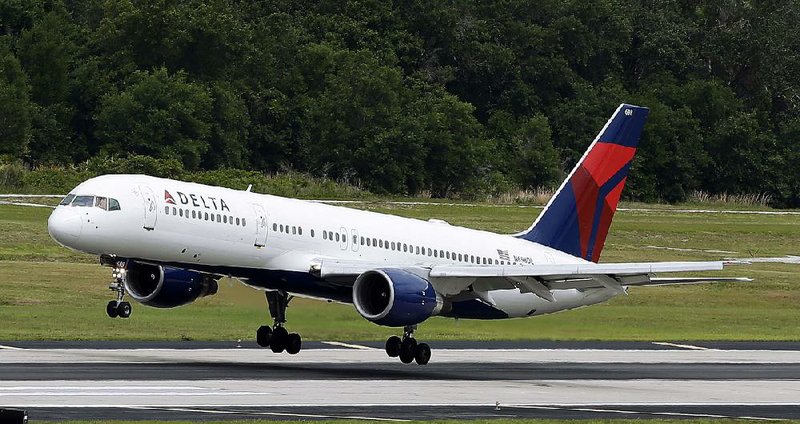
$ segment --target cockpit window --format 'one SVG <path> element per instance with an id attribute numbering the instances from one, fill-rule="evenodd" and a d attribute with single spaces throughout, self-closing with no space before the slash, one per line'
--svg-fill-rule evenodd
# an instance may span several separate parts
<path id="1" fill-rule="evenodd" d="M 120 210 L 120 206 L 119 202 L 116 199 L 110 198 L 108 200 L 108 210 L 111 211 L 116 211 Z"/>
<path id="2" fill-rule="evenodd" d="M 59 205 L 64 206 L 69 205 L 75 197 L 75 195 L 73 194 L 68 194 L 59 204 Z"/>
<path id="3" fill-rule="evenodd" d="M 94 206 L 104 210 L 107 210 L 108 203 L 107 198 L 97 196 L 99 197 L 95 197 L 95 201 Z"/>
<path id="4" fill-rule="evenodd" d="M 94 196 L 76 196 L 72 202 L 71 205 L 74 207 L 90 207 L 93 205 L 94 201 Z"/>

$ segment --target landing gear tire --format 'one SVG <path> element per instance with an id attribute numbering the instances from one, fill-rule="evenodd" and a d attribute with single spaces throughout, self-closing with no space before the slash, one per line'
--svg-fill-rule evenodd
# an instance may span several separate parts
<path id="1" fill-rule="evenodd" d="M 300 335 L 296 333 L 289 333 L 284 326 L 286 322 L 286 309 L 291 298 L 285 291 L 266 291 L 265 296 L 267 301 L 269 313 L 274 322 L 271 328 L 265 325 L 260 327 L 256 333 L 256 340 L 259 346 L 264 347 L 268 347 L 275 353 L 286 352 L 293 355 L 298 353 L 302 347 L 302 340 Z"/>
<path id="2" fill-rule="evenodd" d="M 262 347 L 269 347 L 272 337 L 273 332 L 271 327 L 267 326 L 262 326 L 258 328 L 256 340 L 258 345 Z"/>
<path id="3" fill-rule="evenodd" d="M 300 335 L 296 333 L 292 333 L 287 336 L 286 348 L 286 352 L 292 355 L 297 354 L 301 349 L 302 345 L 302 341 Z"/>
<path id="4" fill-rule="evenodd" d="M 409 337 L 403 340 L 401 344 L 400 349 L 399 355 L 401 362 L 406 364 L 410 363 L 414 360 L 416 351 L 417 343 L 415 339 Z"/>
<path id="5" fill-rule="evenodd" d="M 396 336 L 392 336 L 387 339 L 385 347 L 386 352 L 389 357 L 398 357 L 400 352 L 402 341 L 400 337 Z"/>
<path id="6" fill-rule="evenodd" d="M 111 318 L 115 318 L 118 316 L 117 307 L 117 302 L 115 301 L 109 301 L 107 305 L 106 311 L 108 316 Z"/>
<path id="7" fill-rule="evenodd" d="M 116 299 L 108 302 L 106 309 L 107 315 L 111 318 L 118 318 L 116 317 L 126 318 L 130 317 L 132 310 L 130 303 L 123 301 L 126 290 L 124 285 L 127 264 L 125 260 L 118 260 L 114 257 L 106 255 L 101 255 L 100 259 L 101 265 L 112 267 L 112 281 L 108 288 L 115 293 Z"/>
<path id="8" fill-rule="evenodd" d="M 431 355 L 431 350 L 428 344 L 424 343 L 419 343 L 416 347 L 414 355 L 414 358 L 418 365 L 425 365 L 429 362 Z"/>
<path id="9" fill-rule="evenodd" d="M 271 350 L 275 353 L 280 353 L 284 351 L 288 343 L 289 336 L 288 332 L 285 328 L 281 327 L 277 327 L 273 330 L 270 345 Z"/>
<path id="10" fill-rule="evenodd" d="M 121 302 L 116 306 L 116 311 L 117 315 L 121 318 L 129 318 L 132 312 L 132 308 L 130 303 L 128 302 Z"/>

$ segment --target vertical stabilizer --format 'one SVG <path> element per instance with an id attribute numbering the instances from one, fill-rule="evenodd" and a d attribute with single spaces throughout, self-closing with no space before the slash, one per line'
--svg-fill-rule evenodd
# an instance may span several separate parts
<path id="1" fill-rule="evenodd" d="M 617 109 L 534 223 L 526 232 L 518 234 L 517 237 L 553 248 L 594 262 L 598 261 L 630 168 L 649 109 L 626 104 L 622 104 Z"/>

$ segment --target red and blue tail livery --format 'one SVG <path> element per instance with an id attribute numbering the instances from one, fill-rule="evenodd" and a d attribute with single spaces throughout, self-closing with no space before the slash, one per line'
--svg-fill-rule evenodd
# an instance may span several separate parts
<path id="1" fill-rule="evenodd" d="M 645 108 L 622 103 L 618 108 L 535 222 L 527 232 L 517 235 L 521 238 L 594 262 L 598 261 L 624 186 L 649 110 Z"/>

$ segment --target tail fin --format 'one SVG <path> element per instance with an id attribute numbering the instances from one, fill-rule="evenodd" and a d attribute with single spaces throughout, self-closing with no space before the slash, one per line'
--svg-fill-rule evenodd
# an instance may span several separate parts
<path id="1" fill-rule="evenodd" d="M 645 108 L 626 104 L 621 104 L 531 227 L 526 232 L 515 235 L 520 238 L 547 246 L 594 262 L 598 262 L 614 214 L 649 111 Z"/>

